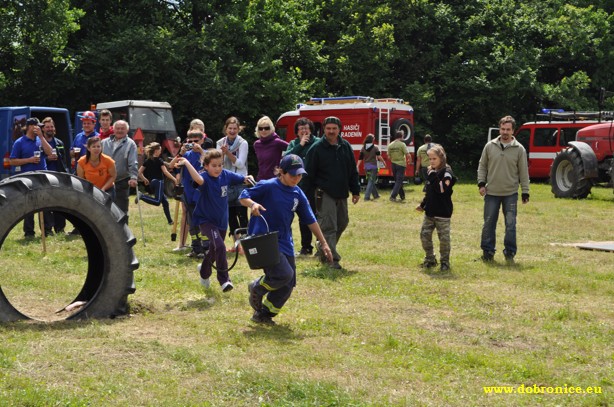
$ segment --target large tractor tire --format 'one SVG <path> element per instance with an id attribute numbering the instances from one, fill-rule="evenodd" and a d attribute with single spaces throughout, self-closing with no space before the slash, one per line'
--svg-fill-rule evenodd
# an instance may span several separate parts
<path id="1" fill-rule="evenodd" d="M 556 198 L 564 198 L 583 199 L 587 197 L 591 191 L 593 183 L 591 178 L 587 176 L 589 171 L 585 168 L 586 163 L 583 159 L 581 151 L 575 148 L 568 148 L 558 153 L 552 164 L 550 175 L 551 189 Z"/>
<path id="2" fill-rule="evenodd" d="M 127 215 L 113 203 L 110 196 L 86 181 L 68 174 L 42 171 L 25 173 L 3 180 L 0 185 L 0 248 L 11 230 L 29 213 L 47 210 L 62 212 L 80 233 L 86 249 L 88 261 L 87 273 L 82 289 L 72 302 L 83 301 L 86 305 L 65 319 L 105 318 L 122 315 L 128 312 L 127 296 L 135 292 L 134 271 L 140 266 L 132 250 L 136 240 L 126 223 Z M 19 311 L 10 303 L 2 290 L 2 281 L 0 276 L 0 323 L 31 318 Z"/>

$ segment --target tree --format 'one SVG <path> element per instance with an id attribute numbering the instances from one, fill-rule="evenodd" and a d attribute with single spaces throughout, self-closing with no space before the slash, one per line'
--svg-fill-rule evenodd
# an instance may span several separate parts
<path id="1" fill-rule="evenodd" d="M 33 100 L 45 100 L 53 102 L 59 93 L 53 86 L 48 86 L 42 97 L 41 87 L 55 78 L 61 77 L 75 68 L 74 60 L 66 50 L 66 45 L 70 34 L 79 30 L 79 19 L 83 14 L 79 9 L 73 8 L 68 0 L 40 0 L 20 1 L 10 0 L 4 2 L 0 12 L 0 90 L 5 90 L 0 98 L 0 104 L 21 104 Z"/>

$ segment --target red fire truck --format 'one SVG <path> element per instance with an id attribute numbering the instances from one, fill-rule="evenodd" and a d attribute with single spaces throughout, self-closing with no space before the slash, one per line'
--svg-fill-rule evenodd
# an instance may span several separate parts
<path id="1" fill-rule="evenodd" d="M 386 168 L 381 168 L 378 175 L 385 180 L 390 180 L 392 176 L 392 167 L 387 155 L 387 147 L 396 131 L 401 130 L 404 134 L 403 140 L 412 156 L 407 161 L 406 176 L 411 178 L 414 174 L 415 150 L 413 132 L 414 127 L 413 114 L 413 108 L 401 99 L 389 98 L 378 99 L 362 96 L 347 96 L 341 97 L 312 98 L 304 104 L 298 104 L 296 110 L 283 113 L 276 122 L 276 131 L 281 138 L 290 141 L 296 138 L 294 124 L 298 118 L 305 117 L 314 121 L 316 136 L 321 137 L 323 133 L 322 121 L 329 116 L 337 116 L 341 121 L 342 125 L 341 136 L 352 145 L 357 160 L 366 136 L 372 133 L 375 137 L 375 142 L 386 161 Z M 361 177 L 365 175 L 363 167 L 358 170 Z"/>

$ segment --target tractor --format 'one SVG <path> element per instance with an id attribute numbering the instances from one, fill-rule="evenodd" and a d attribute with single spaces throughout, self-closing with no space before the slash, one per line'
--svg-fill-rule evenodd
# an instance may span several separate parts
<path id="1" fill-rule="evenodd" d="M 582 128 L 577 132 L 575 141 L 570 141 L 567 148 L 558 153 L 553 162 L 550 172 L 550 181 L 553 194 L 558 198 L 567 198 L 582 199 L 587 197 L 591 191 L 592 186 L 600 182 L 607 182 L 612 186 L 614 175 L 613 161 L 614 141 L 614 120 Z"/>

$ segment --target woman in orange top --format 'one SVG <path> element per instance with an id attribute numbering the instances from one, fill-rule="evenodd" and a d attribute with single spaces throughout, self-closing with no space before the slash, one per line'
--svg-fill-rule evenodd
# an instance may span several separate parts
<path id="1" fill-rule="evenodd" d="M 114 160 L 110 157 L 102 153 L 102 147 L 100 137 L 92 137 L 87 140 L 87 150 L 86 155 L 82 157 L 78 160 L 77 171 L 77 176 L 86 179 L 100 189 L 111 194 L 116 176 L 116 169 Z"/>

